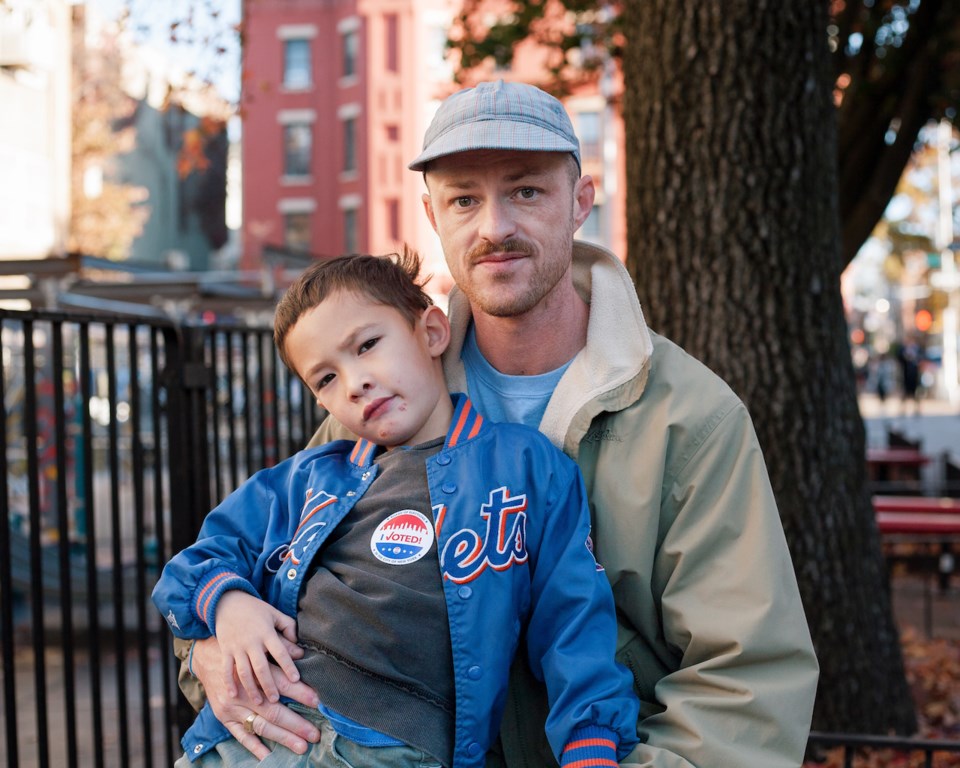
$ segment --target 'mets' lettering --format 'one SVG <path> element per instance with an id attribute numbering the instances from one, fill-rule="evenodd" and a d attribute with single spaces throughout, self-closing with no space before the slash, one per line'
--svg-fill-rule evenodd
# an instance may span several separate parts
<path id="1" fill-rule="evenodd" d="M 481 574 L 488 566 L 498 571 L 506 570 L 513 565 L 526 562 L 528 558 L 526 546 L 526 495 L 511 496 L 504 486 L 490 492 L 488 502 L 480 507 L 480 515 L 486 522 L 483 540 L 477 532 L 469 528 L 464 528 L 451 535 L 444 547 L 440 560 L 441 570 L 446 578 L 456 583 L 463 583 L 471 581 Z"/>

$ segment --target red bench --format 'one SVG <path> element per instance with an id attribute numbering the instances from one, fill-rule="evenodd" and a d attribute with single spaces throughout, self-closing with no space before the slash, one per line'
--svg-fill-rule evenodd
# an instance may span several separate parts
<path id="1" fill-rule="evenodd" d="M 886 496 L 876 495 L 873 500 L 878 528 L 885 541 L 884 551 L 888 562 L 923 563 L 923 571 L 936 576 L 941 592 L 949 590 L 951 577 L 955 569 L 956 549 L 960 540 L 960 499 L 916 496 Z M 932 627 L 932 597 L 929 579 L 925 579 L 924 600 L 924 613 L 927 635 L 930 636 Z M 918 549 L 909 546 L 906 552 L 896 545 L 913 542 Z"/>
<path id="2" fill-rule="evenodd" d="M 873 505 L 876 512 L 931 514 L 960 514 L 960 499 L 947 497 L 901 496 L 873 495 Z"/>
<path id="3" fill-rule="evenodd" d="M 928 535 L 932 538 L 941 539 L 945 537 L 960 536 L 960 513 L 935 511 L 930 512 L 914 511 L 878 511 L 876 514 L 879 531 L 883 534 L 917 534 Z"/>

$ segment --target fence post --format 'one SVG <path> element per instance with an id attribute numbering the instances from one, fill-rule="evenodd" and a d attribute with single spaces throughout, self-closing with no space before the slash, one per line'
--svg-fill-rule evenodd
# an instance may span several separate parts
<path id="1" fill-rule="evenodd" d="M 171 554 L 176 553 L 193 543 L 205 516 L 210 509 L 210 476 L 206 401 L 208 390 L 215 389 L 211 368 L 205 362 L 203 329 L 180 326 L 168 341 L 169 352 L 162 375 L 167 391 L 171 519 Z M 196 716 L 184 696 L 177 696 L 176 718 L 180 734 L 184 733 Z"/>

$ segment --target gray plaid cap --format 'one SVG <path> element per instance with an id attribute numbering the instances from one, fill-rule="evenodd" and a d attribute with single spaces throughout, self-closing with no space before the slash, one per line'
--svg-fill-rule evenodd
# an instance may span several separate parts
<path id="1" fill-rule="evenodd" d="M 422 152 L 407 168 L 423 172 L 429 162 L 447 155 L 474 150 L 486 149 L 570 152 L 580 168 L 580 144 L 561 101 L 530 84 L 499 81 L 483 83 L 456 93 L 442 102 L 426 132 Z"/>

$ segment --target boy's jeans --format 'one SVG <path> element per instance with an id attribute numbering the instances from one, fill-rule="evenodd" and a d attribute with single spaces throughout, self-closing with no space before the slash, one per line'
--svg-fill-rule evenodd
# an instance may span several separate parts
<path id="1" fill-rule="evenodd" d="M 184 754 L 175 764 L 174 768 L 413 768 L 441 768 L 438 761 L 421 750 L 408 746 L 386 747 L 365 747 L 337 734 L 318 710 L 307 708 L 292 702 L 289 706 L 317 726 L 322 735 L 318 743 L 312 744 L 305 755 L 298 755 L 266 739 L 262 741 L 273 750 L 270 756 L 260 762 L 235 739 L 228 739 L 193 763 Z"/>

